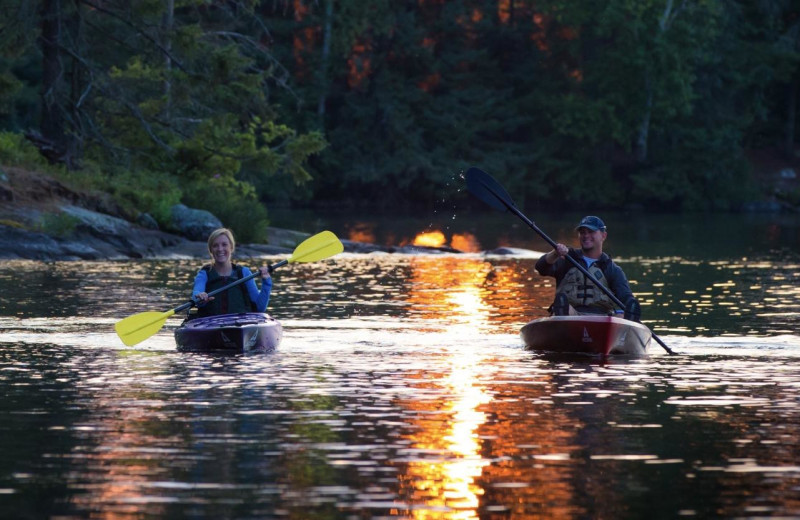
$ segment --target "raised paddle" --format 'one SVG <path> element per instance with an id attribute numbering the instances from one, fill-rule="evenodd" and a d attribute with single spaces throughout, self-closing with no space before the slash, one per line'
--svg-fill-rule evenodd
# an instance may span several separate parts
<path id="1" fill-rule="evenodd" d="M 190 300 L 171 310 L 165 312 L 149 311 L 130 316 L 116 323 L 115 330 L 125 345 L 132 346 L 148 338 L 160 330 L 167 319 L 176 313 L 190 308 L 197 302 Z M 343 244 L 331 231 L 324 231 L 307 239 L 297 246 L 290 257 L 268 266 L 270 272 L 289 263 L 319 261 L 333 256 L 343 251 Z M 211 292 L 207 296 L 212 296 L 259 276 L 261 272 L 257 271 L 252 274 Z"/>
<path id="2" fill-rule="evenodd" d="M 475 196 L 494 208 L 504 211 L 510 211 L 522 220 L 555 249 L 558 245 L 519 210 L 505 189 L 493 178 L 485 172 L 475 167 L 470 167 L 465 175 L 468 190 Z M 611 290 L 596 280 L 590 272 L 573 258 L 568 255 L 565 257 L 612 300 L 619 308 L 624 309 L 624 304 L 615 296 Z M 652 337 L 670 354 L 676 354 L 653 332 Z"/>

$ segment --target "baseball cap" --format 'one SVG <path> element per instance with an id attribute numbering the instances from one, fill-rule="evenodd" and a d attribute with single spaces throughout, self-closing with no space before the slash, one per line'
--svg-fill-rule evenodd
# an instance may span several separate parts
<path id="1" fill-rule="evenodd" d="M 577 230 L 584 227 L 593 231 L 599 230 L 606 231 L 606 227 L 603 221 L 599 217 L 595 216 L 586 216 L 581 219 L 579 224 L 574 228 Z"/>

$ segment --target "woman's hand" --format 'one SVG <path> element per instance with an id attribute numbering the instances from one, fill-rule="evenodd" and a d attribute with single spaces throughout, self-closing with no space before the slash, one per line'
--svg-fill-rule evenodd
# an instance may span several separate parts
<path id="1" fill-rule="evenodd" d="M 209 302 L 215 299 L 213 298 L 215 297 L 209 297 L 207 293 L 205 292 L 201 292 L 196 295 L 194 299 L 197 304 L 200 305 L 204 305 Z"/>
<path id="2" fill-rule="evenodd" d="M 259 268 L 262 280 L 265 280 L 270 278 L 269 266 L 263 266 Z"/>

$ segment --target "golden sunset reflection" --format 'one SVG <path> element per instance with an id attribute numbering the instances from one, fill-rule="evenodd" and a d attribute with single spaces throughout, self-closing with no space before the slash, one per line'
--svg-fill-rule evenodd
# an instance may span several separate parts
<path id="1" fill-rule="evenodd" d="M 412 236 L 399 236 L 394 233 L 381 233 L 377 232 L 374 224 L 363 222 L 355 222 L 347 225 L 344 238 L 351 241 L 365 243 L 401 247 L 411 245 L 421 247 L 439 248 L 448 247 L 464 253 L 477 253 L 483 250 L 482 246 L 474 234 L 467 232 L 463 232 L 448 234 L 438 229 L 430 229 L 417 233 Z"/>
<path id="2" fill-rule="evenodd" d="M 410 513 L 413 518 L 462 519 L 479 518 L 478 509 L 484 490 L 477 482 L 489 461 L 481 457 L 481 443 L 477 430 L 486 422 L 486 415 L 478 408 L 492 400 L 480 380 L 484 357 L 481 351 L 470 349 L 448 349 L 450 371 L 433 382 L 447 398 L 405 403 L 415 411 L 416 432 L 408 437 L 412 448 L 436 456 L 410 461 L 399 478 L 412 506 Z M 412 287 L 416 288 L 409 296 L 412 301 L 428 301 L 432 298 L 441 299 L 436 306 L 445 309 L 451 321 L 448 327 L 448 335 L 463 337 L 477 337 L 490 320 L 490 311 L 483 283 L 491 267 L 481 260 L 440 259 L 446 265 L 435 268 L 427 261 L 416 262 L 412 271 Z M 433 286 L 447 290 L 433 291 Z"/>
<path id="3" fill-rule="evenodd" d="M 510 381 L 501 390 L 489 383 L 486 372 L 491 365 L 486 353 L 474 348 L 446 349 L 450 371 L 439 376 L 429 372 L 420 386 L 427 389 L 433 388 L 448 398 L 402 402 L 403 407 L 412 411 L 415 432 L 408 436 L 413 451 L 423 454 L 412 459 L 399 475 L 402 494 L 410 507 L 405 513 L 415 518 L 463 519 L 480 518 L 491 508 L 499 513 L 531 514 L 527 504 L 536 503 L 538 497 L 545 496 L 552 506 L 538 509 L 540 517 L 567 518 L 576 513 L 569 505 L 577 492 L 568 484 L 572 463 L 569 454 L 574 450 L 576 418 L 563 410 L 551 410 L 545 415 L 530 419 L 527 410 L 531 403 L 546 399 L 551 378 L 544 376 L 538 385 L 515 385 Z M 532 260 L 511 258 L 500 260 L 458 256 L 431 258 L 418 257 L 411 261 L 408 298 L 413 307 L 430 310 L 427 320 L 446 320 L 448 336 L 474 338 L 499 329 L 515 332 L 521 323 L 545 314 L 554 292 L 551 281 L 534 274 Z M 518 457 L 531 452 L 544 459 L 533 466 L 524 465 Z M 509 385 L 515 398 L 498 397 Z M 496 424 L 496 416 L 508 417 L 501 425 Z M 492 464 L 498 458 L 509 461 L 504 464 Z"/>
<path id="4" fill-rule="evenodd" d="M 552 282 L 534 272 L 534 262 L 529 259 L 488 260 L 477 256 L 421 256 L 410 258 L 406 302 L 414 315 L 422 319 L 448 323 L 468 323 L 487 330 L 516 333 L 521 325 L 532 319 L 544 316 L 553 297 L 554 289 Z"/>
<path id="5" fill-rule="evenodd" d="M 482 250 L 482 246 L 473 234 L 465 232 L 466 233 L 454 233 L 451 239 L 451 247 L 454 249 L 465 252 L 472 253 L 480 252 Z"/>
<path id="6" fill-rule="evenodd" d="M 480 370 L 481 356 L 462 351 L 453 355 L 453 370 L 437 383 L 450 397 L 445 401 L 437 400 L 426 402 L 407 403 L 414 408 L 418 431 L 409 438 L 412 448 L 429 454 L 430 460 L 412 460 L 398 477 L 412 508 L 410 512 L 413 518 L 464 519 L 478 518 L 478 508 L 484 491 L 477 481 L 489 461 L 482 458 L 478 428 L 486 421 L 485 414 L 477 409 L 492 399 L 476 378 Z M 429 414 L 436 414 L 436 420 L 424 419 Z"/>
<path id="7" fill-rule="evenodd" d="M 357 222 L 349 226 L 347 233 L 347 239 L 355 242 L 370 243 L 376 242 L 374 230 L 370 224 Z"/>
<path id="8" fill-rule="evenodd" d="M 412 241 L 412 245 L 427 247 L 441 247 L 448 246 L 455 250 L 467 253 L 476 253 L 482 250 L 481 244 L 473 234 L 467 232 L 461 233 L 453 233 L 448 242 L 448 238 L 442 231 L 436 230 L 418 233 Z"/>
<path id="9" fill-rule="evenodd" d="M 446 236 L 440 231 L 431 231 L 427 232 L 419 233 L 413 240 L 412 244 L 417 246 L 436 247 L 440 247 L 446 244 Z"/>

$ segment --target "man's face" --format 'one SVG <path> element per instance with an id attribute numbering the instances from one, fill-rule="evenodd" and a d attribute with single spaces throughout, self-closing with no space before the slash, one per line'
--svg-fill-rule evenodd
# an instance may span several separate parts
<path id="1" fill-rule="evenodd" d="M 578 231 L 579 235 L 579 239 L 582 250 L 587 251 L 602 251 L 602 245 L 607 235 L 607 232 L 599 230 L 591 230 L 585 227 L 581 227 Z"/>

